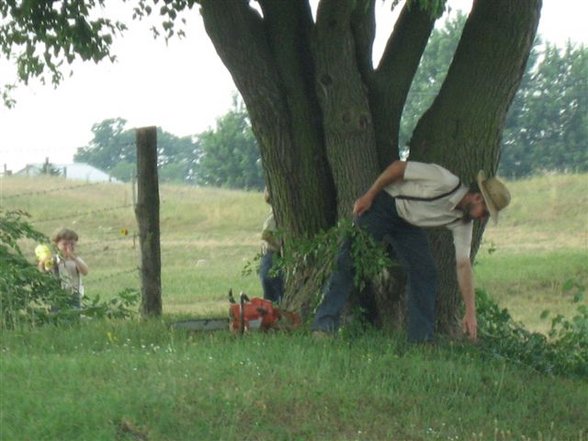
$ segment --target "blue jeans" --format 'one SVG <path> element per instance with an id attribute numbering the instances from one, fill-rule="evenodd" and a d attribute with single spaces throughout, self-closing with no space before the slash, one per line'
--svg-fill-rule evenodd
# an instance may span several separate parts
<path id="1" fill-rule="evenodd" d="M 283 286 L 283 278 L 281 274 L 274 275 L 270 273 L 273 263 L 274 255 L 277 253 L 273 251 L 268 251 L 262 255 L 260 265 L 260 277 L 263 290 L 263 298 L 271 301 L 275 303 L 281 301 L 284 289 Z"/>
<path id="2" fill-rule="evenodd" d="M 394 198 L 382 190 L 374 200 L 370 209 L 357 220 L 356 224 L 371 235 L 376 242 L 381 242 L 385 236 L 389 237 L 395 252 L 407 275 L 408 340 L 414 342 L 429 341 L 433 339 L 435 323 L 435 303 L 437 287 L 437 277 L 436 268 L 425 231 L 408 223 L 398 216 Z M 350 241 L 346 239 L 338 253 L 335 269 L 326 284 L 323 299 L 317 310 L 312 329 L 335 333 L 339 326 L 340 313 L 352 290 L 355 271 L 350 250 Z"/>

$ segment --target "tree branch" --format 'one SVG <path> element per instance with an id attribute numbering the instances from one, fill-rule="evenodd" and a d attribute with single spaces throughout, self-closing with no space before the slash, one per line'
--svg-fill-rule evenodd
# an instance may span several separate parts
<path id="1" fill-rule="evenodd" d="M 398 158 L 398 137 L 402 112 L 414 76 L 434 25 L 435 19 L 430 13 L 422 8 L 418 2 L 413 2 L 404 6 L 388 41 L 380 63 L 370 81 L 370 100 L 374 113 L 377 117 L 374 122 L 376 127 L 378 155 L 381 169 L 385 168 L 394 159 Z"/>
<path id="2" fill-rule="evenodd" d="M 369 77 L 373 72 L 372 53 L 373 42 L 375 37 L 376 24 L 375 19 L 375 0 L 358 1 L 352 14 L 351 21 L 352 32 L 355 40 L 356 54 L 358 68 L 366 84 Z"/>
<path id="3" fill-rule="evenodd" d="M 498 164 L 500 138 L 508 109 L 521 80 L 537 29 L 542 0 L 523 0 L 514 2 L 509 0 L 476 0 L 466 22 L 461 38 L 445 80 L 435 101 L 418 123 L 411 140 L 411 154 L 420 157 L 426 156 L 440 163 L 445 156 L 439 151 L 439 145 L 452 146 L 457 156 L 475 158 L 470 164 L 462 164 L 464 169 L 454 171 L 463 173 L 462 179 L 472 180 L 479 169 L 484 168 L 489 172 L 494 172 Z"/>

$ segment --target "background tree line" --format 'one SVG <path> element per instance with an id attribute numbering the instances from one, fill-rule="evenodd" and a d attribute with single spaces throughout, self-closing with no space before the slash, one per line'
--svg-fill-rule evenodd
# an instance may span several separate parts
<path id="1" fill-rule="evenodd" d="M 588 61 L 588 53 L 583 45 L 575 46 L 569 43 L 562 49 L 548 42 L 544 45 L 539 36 L 535 41 L 523 79 L 509 112 L 503 136 L 499 173 L 509 178 L 521 178 L 540 171 L 583 172 L 588 171 Z M 216 121 L 216 127 L 194 136 L 179 137 L 158 128 L 159 172 L 162 181 L 235 188 L 263 189 L 264 183 L 259 148 L 252 131 L 248 113 L 240 97 L 235 95 L 232 109 Z M 430 105 L 440 88 L 458 43 L 467 16 L 460 14 L 446 21 L 444 26 L 433 31 L 408 96 L 401 122 L 400 141 L 401 150 L 407 144 L 419 118 Z M 80 148 L 74 157 L 75 161 L 86 162 L 107 171 L 118 179 L 126 181 L 130 178 L 136 161 L 134 131 L 126 127 L 127 121 L 120 117 L 95 124 L 92 129 L 94 137 L 88 146 Z"/>
<path id="2" fill-rule="evenodd" d="M 217 119 L 215 127 L 193 136 L 179 137 L 165 131 L 161 128 L 157 128 L 158 155 L 158 170 L 160 181 L 167 182 L 185 183 L 196 185 L 252 189 L 261 190 L 265 186 L 258 145 L 252 132 L 248 114 L 241 99 L 235 94 L 232 107 L 228 113 Z M 93 139 L 88 145 L 78 149 L 74 157 L 75 162 L 85 162 L 106 171 L 119 180 L 128 181 L 134 172 L 136 161 L 135 130 L 127 127 L 127 121 L 120 117 L 102 121 L 92 126 Z"/>
<path id="3" fill-rule="evenodd" d="M 502 139 L 502 153 L 498 173 L 509 178 L 521 178 L 542 171 L 567 172 L 588 172 L 588 62 L 588 50 L 582 45 L 574 45 L 570 42 L 562 49 L 548 42 L 544 44 L 539 34 L 534 42 L 522 81 L 509 110 Z M 456 17 L 446 21 L 444 28 L 434 30 L 424 53 L 408 97 L 401 121 L 400 146 L 407 144 L 419 118 L 430 105 L 437 94 L 446 74 L 466 20 L 466 15 L 459 13 Z"/>

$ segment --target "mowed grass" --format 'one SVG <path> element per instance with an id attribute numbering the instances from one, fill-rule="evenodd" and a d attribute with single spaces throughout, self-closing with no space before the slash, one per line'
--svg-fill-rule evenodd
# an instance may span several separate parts
<path id="1" fill-rule="evenodd" d="M 0 440 L 459 440 L 586 440 L 587 432 L 588 385 L 586 381 L 544 376 L 506 362 L 490 360 L 475 347 L 445 344 L 438 348 L 407 347 L 402 337 L 369 333 L 325 342 L 313 340 L 307 333 L 258 335 L 236 338 L 223 331 L 207 334 L 189 334 L 170 330 L 168 323 L 179 316 L 226 315 L 228 288 L 259 296 L 260 289 L 256 274 L 242 275 L 243 266 L 259 252 L 259 232 L 268 210 L 260 193 L 163 185 L 160 190 L 164 320 L 115 322 L 85 321 L 71 328 L 46 327 L 27 331 L 3 331 L 0 337 Z M 509 184 L 514 199 L 498 227 L 488 226 L 475 268 L 477 284 L 532 329 L 545 330 L 548 323 L 538 319 L 542 309 L 572 314 L 571 294 L 562 290 L 566 279 L 588 286 L 587 203 L 588 175 L 542 176 Z M 130 185 L 69 183 L 57 178 L 34 179 L 10 177 L 0 179 L 0 205 L 2 209 L 21 208 L 29 212 L 34 226 L 49 235 L 59 226 L 70 226 L 80 234 L 79 253 L 89 264 L 91 272 L 85 280 L 87 293 L 107 298 L 126 287 L 140 287 L 137 269 L 139 258 L 134 215 Z M 22 249 L 33 257 L 34 244 L 24 242 Z"/>
<path id="2" fill-rule="evenodd" d="M 586 433 L 586 408 L 588 387 L 584 381 L 545 377 L 501 362 L 483 360 L 475 349 L 449 345 L 439 349 L 411 347 L 395 337 L 373 334 L 332 341 L 316 341 L 306 334 L 252 334 L 240 339 L 223 332 L 190 335 L 172 332 L 161 322 L 87 322 L 71 329 L 50 328 L 2 334 L 2 385 L 0 439 L 12 440 L 414 440 L 583 440 Z"/>

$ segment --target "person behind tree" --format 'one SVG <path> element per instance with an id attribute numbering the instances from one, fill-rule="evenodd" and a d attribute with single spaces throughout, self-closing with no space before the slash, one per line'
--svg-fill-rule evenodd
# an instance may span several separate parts
<path id="1" fill-rule="evenodd" d="M 262 243 L 260 270 L 260 276 L 264 298 L 273 302 L 279 302 L 282 298 L 284 289 L 283 284 L 283 276 L 279 270 L 273 269 L 275 259 L 281 252 L 282 243 L 279 237 L 277 237 L 277 228 L 272 208 L 270 208 L 270 213 L 264 223 L 261 235 Z M 267 187 L 264 192 L 265 201 L 271 206 L 270 196 Z"/>
<path id="2" fill-rule="evenodd" d="M 89 270 L 88 265 L 75 253 L 75 247 L 79 238 L 77 233 L 70 229 L 62 228 L 53 235 L 52 239 L 57 249 L 57 253 L 49 258 L 54 261 L 50 264 L 45 259 L 39 261 L 38 266 L 42 271 L 53 271 L 59 278 L 61 282 L 62 288 L 68 291 L 72 294 L 72 307 L 80 308 L 84 290 L 82 276 L 87 275 Z"/>
<path id="3" fill-rule="evenodd" d="M 477 324 L 474 285 L 470 254 L 474 220 L 485 221 L 489 216 L 497 223 L 499 211 L 510 203 L 510 193 L 502 182 L 494 177 L 488 179 L 483 171 L 478 172 L 477 180 L 469 188 L 462 184 L 459 178 L 439 165 L 397 160 L 388 166 L 376 180 L 367 192 L 354 203 L 353 213 L 356 218 L 356 225 L 366 231 L 379 243 L 388 235 L 395 252 L 407 275 L 408 340 L 412 342 L 428 342 L 434 340 L 435 314 L 435 303 L 437 292 L 437 279 L 435 263 L 429 245 L 425 228 L 444 227 L 452 232 L 454 244 L 458 285 L 465 305 L 465 315 L 462 321 L 463 332 L 472 340 L 477 339 Z M 350 250 L 350 241 L 345 241 L 337 256 L 336 267 L 325 286 L 324 296 L 315 316 L 312 329 L 317 337 L 334 333 L 338 328 L 341 311 L 351 292 L 355 271 Z"/>

